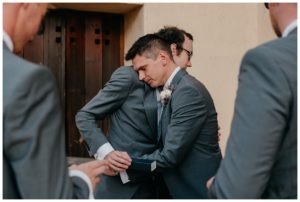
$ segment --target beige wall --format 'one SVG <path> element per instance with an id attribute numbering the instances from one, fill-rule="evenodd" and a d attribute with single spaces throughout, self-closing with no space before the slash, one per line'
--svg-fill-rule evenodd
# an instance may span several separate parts
<path id="1" fill-rule="evenodd" d="M 222 131 L 221 147 L 224 154 L 229 133 L 232 118 L 237 87 L 237 81 L 240 61 L 246 51 L 265 41 L 276 38 L 269 22 L 268 13 L 262 3 L 257 4 L 251 3 L 243 3 L 239 4 L 235 3 L 203 4 L 205 3 L 180 4 L 176 3 L 171 4 L 161 3 L 147 3 L 142 7 L 137 9 L 125 15 L 125 53 L 131 45 L 136 39 L 144 34 L 154 32 L 166 25 L 170 25 L 177 26 L 191 33 L 194 37 L 194 55 L 192 59 L 193 67 L 188 70 L 191 74 L 204 83 L 213 97 L 218 114 L 218 118 Z"/>

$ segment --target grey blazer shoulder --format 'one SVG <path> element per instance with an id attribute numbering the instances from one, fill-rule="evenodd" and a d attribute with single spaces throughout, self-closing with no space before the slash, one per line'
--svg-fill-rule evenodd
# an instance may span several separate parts
<path id="1" fill-rule="evenodd" d="M 87 143 L 89 152 L 92 157 L 95 154 L 100 146 L 108 142 L 116 149 L 126 151 L 133 155 L 136 153 L 153 151 L 156 141 L 156 126 L 152 123 L 156 121 L 155 111 L 157 107 L 150 98 L 151 106 L 147 109 L 146 91 L 153 92 L 149 87 L 139 80 L 136 72 L 129 65 L 128 67 L 124 66 L 117 69 L 112 75 L 110 79 L 94 98 L 87 103 L 76 115 L 76 123 L 79 130 Z M 110 118 L 110 128 L 107 135 L 103 131 L 98 125 L 96 121 L 101 120 L 108 117 Z M 148 140 L 148 145 L 144 145 L 142 150 L 132 149 L 145 140 Z"/>
<path id="2" fill-rule="evenodd" d="M 11 53 L 4 44 L 3 53 L 3 154 L 4 158 L 3 165 L 3 194 L 4 198 L 64 198 L 87 198 L 89 193 L 87 186 L 81 179 L 74 178 L 75 183 L 73 185 L 68 175 L 67 163 L 65 151 L 64 128 L 58 95 L 54 78 L 50 72 L 45 68 L 29 62 Z"/>
<path id="3" fill-rule="evenodd" d="M 242 60 L 239 78 L 239 84 L 235 106 L 234 116 L 225 156 L 210 192 L 210 196 L 214 198 L 297 198 L 297 30 L 295 30 L 286 37 L 269 42 L 249 51 Z"/>

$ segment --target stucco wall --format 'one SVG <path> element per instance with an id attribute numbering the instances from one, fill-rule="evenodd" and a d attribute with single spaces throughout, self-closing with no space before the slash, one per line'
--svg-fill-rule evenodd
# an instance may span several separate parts
<path id="1" fill-rule="evenodd" d="M 194 55 L 192 59 L 193 67 L 188 70 L 191 74 L 204 83 L 213 97 L 218 114 L 218 118 L 222 133 L 221 142 L 220 142 L 223 153 L 224 153 L 230 130 L 238 81 L 238 75 L 240 62 L 242 57 L 248 49 L 252 48 L 261 43 L 275 38 L 269 20 L 268 12 L 264 7 L 262 3 L 220 3 L 216 4 L 198 3 L 183 4 L 175 3 L 170 4 L 162 3 L 146 3 L 143 7 L 135 10 L 125 15 L 125 53 L 136 39 L 144 34 L 154 32 L 166 25 L 170 25 L 177 26 L 191 33 L 194 37 Z"/>

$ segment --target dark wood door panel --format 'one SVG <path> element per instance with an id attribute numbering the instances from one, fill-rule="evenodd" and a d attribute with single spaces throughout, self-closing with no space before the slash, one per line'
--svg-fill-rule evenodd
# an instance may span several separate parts
<path id="1" fill-rule="evenodd" d="M 65 87 L 66 94 L 66 128 L 68 136 L 67 143 L 68 141 L 68 153 L 74 156 L 84 156 L 86 150 L 80 143 L 80 135 L 77 129 L 75 122 L 75 116 L 78 110 L 84 105 L 85 101 L 85 51 L 84 53 L 85 48 L 84 44 L 85 40 L 84 35 L 84 18 L 79 15 L 74 15 L 71 13 L 67 15 L 66 26 L 66 78 L 65 76 L 66 84 L 66 89 Z"/>
<path id="2" fill-rule="evenodd" d="M 89 16 L 91 17 L 86 17 L 85 24 L 85 80 L 86 92 L 85 99 L 85 103 L 91 100 L 98 92 L 101 87 L 102 89 L 103 78 L 102 80 L 103 71 L 102 60 L 103 62 L 102 53 L 103 40 L 102 23 L 102 19 L 98 16 Z"/>
<path id="3" fill-rule="evenodd" d="M 86 157 L 88 154 L 75 124 L 75 114 L 89 101 L 93 98 L 109 79 L 113 71 L 123 63 L 123 18 L 121 15 L 85 12 L 66 10 L 55 10 L 48 13 L 45 19 L 44 30 L 43 34 L 38 36 L 24 48 L 21 54 L 25 58 L 36 63 L 44 64 L 52 71 L 56 78 L 59 89 L 65 116 L 66 132 L 67 155 L 71 156 Z M 107 119 L 99 123 L 105 133 L 109 127 L 109 121 Z"/>
<path id="4" fill-rule="evenodd" d="M 47 66 L 52 71 L 54 75 L 57 80 L 57 84 L 59 89 L 61 100 L 63 111 L 65 111 L 65 48 L 65 20 L 60 13 L 51 13 L 50 11 L 44 21 L 45 24 L 44 29 L 44 42 L 43 40 L 44 46 L 44 62 Z"/>
<path id="5" fill-rule="evenodd" d="M 43 57 L 44 51 L 44 46 L 43 39 L 44 41 L 44 36 L 42 33 L 41 35 L 37 35 L 33 41 L 31 41 L 24 47 L 23 52 L 23 57 L 26 58 L 31 61 L 38 64 L 45 64 L 44 61 L 44 55 Z"/>

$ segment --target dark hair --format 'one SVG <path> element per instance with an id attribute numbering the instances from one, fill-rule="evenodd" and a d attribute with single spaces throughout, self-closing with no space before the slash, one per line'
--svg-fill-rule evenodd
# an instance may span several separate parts
<path id="1" fill-rule="evenodd" d="M 169 56 L 172 61 L 173 59 L 171 51 L 170 46 L 163 38 L 156 34 L 147 34 L 147 35 L 140 37 L 131 47 L 128 51 L 125 57 L 125 61 L 131 60 L 137 55 L 143 55 L 148 58 L 156 59 L 160 50 L 162 50 L 166 52 Z"/>
<path id="2" fill-rule="evenodd" d="M 193 41 L 193 36 L 189 33 L 182 29 L 172 26 L 165 26 L 165 27 L 159 30 L 156 34 L 163 38 L 169 45 L 174 44 L 172 43 L 176 44 L 176 48 L 178 52 L 178 55 L 183 49 L 183 44 L 185 40 L 185 38 L 184 36 L 188 37 L 189 39 Z"/>

